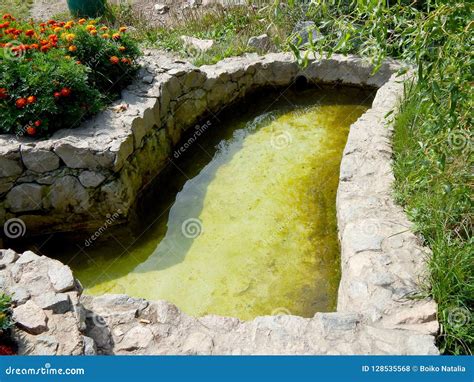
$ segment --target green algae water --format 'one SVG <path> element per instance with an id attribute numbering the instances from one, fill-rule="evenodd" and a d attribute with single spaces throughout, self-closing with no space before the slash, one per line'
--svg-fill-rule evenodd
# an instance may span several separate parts
<path id="1" fill-rule="evenodd" d="M 190 315 L 199 316 L 213 314 L 249 319 L 262 315 L 282 313 L 310 317 L 319 311 L 335 310 L 340 267 L 335 204 L 340 162 L 350 126 L 370 105 L 373 98 L 370 92 L 354 88 L 294 90 L 261 94 L 217 116 L 198 139 L 189 141 L 188 148 L 172 156 L 164 175 L 141 198 L 137 208 L 137 215 L 128 226 L 107 229 L 102 238 L 86 246 L 80 241 L 73 243 L 67 236 L 59 235 L 41 245 L 41 252 L 58 258 L 71 266 L 88 294 L 121 293 L 153 300 L 168 300 Z"/>

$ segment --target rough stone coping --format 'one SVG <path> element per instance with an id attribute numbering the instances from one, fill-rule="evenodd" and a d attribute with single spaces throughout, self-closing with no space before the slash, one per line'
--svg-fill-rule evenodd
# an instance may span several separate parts
<path id="1" fill-rule="evenodd" d="M 394 203 L 392 196 L 391 139 L 393 127 L 386 115 L 397 108 L 403 93 L 403 83 L 410 75 L 398 76 L 399 63 L 387 61 L 375 76 L 371 76 L 371 66 L 359 58 L 334 56 L 330 59 L 313 59 L 305 70 L 300 69 L 290 54 L 252 55 L 224 60 L 218 64 L 197 69 L 187 64 L 152 55 L 146 58 L 148 72 L 140 78 L 149 85 L 144 87 L 136 84 L 123 94 L 123 101 L 131 105 L 123 115 L 109 110 L 77 130 L 59 131 L 50 140 L 29 144 L 43 147 L 59 156 L 62 162 L 73 168 L 106 169 L 112 174 L 121 172 L 115 191 L 124 192 L 133 199 L 141 185 L 140 181 L 129 187 L 123 171 L 130 176 L 132 170 L 142 175 L 140 167 L 127 168 L 128 164 L 141 155 L 151 141 L 163 131 L 171 146 L 177 143 L 183 130 L 206 111 L 214 112 L 260 86 L 286 86 L 302 75 L 314 82 L 337 82 L 378 88 L 372 107 L 352 125 L 342 159 L 337 200 L 337 212 L 341 252 L 342 276 L 339 289 L 337 313 L 318 313 L 312 318 L 289 316 L 267 316 L 244 322 L 231 318 L 212 316 L 193 318 L 186 315 L 173 305 L 163 301 L 151 302 L 122 295 L 86 296 L 75 306 L 88 309 L 86 328 L 81 330 L 101 354 L 438 354 L 433 339 L 439 328 L 436 318 L 437 305 L 432 301 L 409 298 L 419 292 L 426 272 L 425 262 L 431 252 L 419 244 L 402 209 Z M 10 147 L 3 136 L 2 160 L 18 161 L 24 143 L 13 141 Z M 130 206 L 114 199 L 115 207 L 120 206 L 126 210 Z M 163 158 L 171 153 L 164 149 Z M 89 207 L 95 206 L 88 199 Z"/>

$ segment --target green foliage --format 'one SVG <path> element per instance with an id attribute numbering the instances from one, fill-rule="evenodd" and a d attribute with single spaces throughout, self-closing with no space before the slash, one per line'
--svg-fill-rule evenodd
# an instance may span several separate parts
<path id="1" fill-rule="evenodd" d="M 26 22 L 16 19 L 10 14 L 4 14 L 0 23 L 0 133 L 13 133 L 19 135 L 48 135 L 60 128 L 72 128 L 78 126 L 83 119 L 97 112 L 111 99 L 115 98 L 121 89 L 131 81 L 137 68 L 136 60 L 140 53 L 137 44 L 124 28 L 112 29 L 104 25 L 97 25 L 97 20 L 70 20 L 66 22 L 51 20 L 42 23 Z"/>
<path id="2" fill-rule="evenodd" d="M 45 54 L 34 55 L 30 61 L 5 60 L 1 62 L 2 71 L 0 75 L 0 83 L 2 87 L 8 89 L 8 99 L 0 103 L 0 131 L 22 135 L 27 133 L 26 129 L 30 126 L 34 126 L 39 133 L 44 134 L 65 126 L 70 127 L 77 126 L 83 117 L 100 110 L 103 104 L 102 98 L 99 92 L 88 84 L 88 68 L 83 65 L 79 65 L 72 59 L 67 60 L 62 53 L 53 50 Z M 35 96 L 36 102 L 20 109 L 15 106 L 15 100 Z M 57 99 L 53 95 L 65 88 L 72 89 L 70 96 Z M 41 121 L 39 127 L 33 124 L 37 121 Z"/>
<path id="3" fill-rule="evenodd" d="M 73 44 L 77 47 L 77 51 L 73 53 L 74 57 L 90 69 L 88 77 L 89 82 L 102 93 L 109 95 L 113 94 L 120 90 L 130 83 L 138 66 L 120 62 L 114 65 L 110 60 L 111 57 L 121 57 L 122 53 L 119 49 L 122 47 L 126 56 L 134 59 L 138 57 L 140 53 L 138 47 L 133 40 L 128 34 L 124 34 L 117 43 L 110 42 L 110 39 L 106 39 L 94 36 L 84 30 L 79 30 Z"/>
<path id="4" fill-rule="evenodd" d="M 133 36 L 146 45 L 157 48 L 175 52 L 190 60 L 196 65 L 211 64 L 224 58 L 255 51 L 255 49 L 247 45 L 249 37 L 267 33 L 272 41 L 272 46 L 258 53 L 287 49 L 287 38 L 301 14 L 301 8 L 295 6 L 291 8 L 284 4 L 279 7 L 278 12 L 270 5 L 257 9 L 250 7 L 237 7 L 188 10 L 172 20 L 172 27 L 155 27 L 149 25 L 128 6 L 124 5 L 110 7 L 108 19 L 111 24 L 124 23 L 129 22 L 137 28 Z M 181 39 L 182 35 L 190 36 L 203 39 L 211 39 L 216 42 L 211 49 L 205 52 L 198 52 L 186 48 Z"/>
<path id="5" fill-rule="evenodd" d="M 306 15 L 315 22 L 321 38 L 314 42 L 314 50 L 327 55 L 335 53 L 354 53 L 370 58 L 377 68 L 387 56 L 414 63 L 418 81 L 408 86 L 406 97 L 397 118 L 394 141 L 395 155 L 394 171 L 396 178 L 395 190 L 398 201 L 404 206 L 420 235 L 433 252 L 429 265 L 431 274 L 427 288 L 429 294 L 438 302 L 441 331 L 438 339 L 441 352 L 456 354 L 471 354 L 474 347 L 474 331 L 472 313 L 474 304 L 473 229 L 472 169 L 473 165 L 472 100 L 472 72 L 473 4 L 466 1 L 430 1 L 413 3 L 406 1 L 356 1 L 316 0 L 308 10 Z"/>
<path id="6" fill-rule="evenodd" d="M 11 301 L 10 297 L 4 294 L 0 294 L 0 332 L 9 329 L 13 324 L 12 320 L 11 319 Z"/>

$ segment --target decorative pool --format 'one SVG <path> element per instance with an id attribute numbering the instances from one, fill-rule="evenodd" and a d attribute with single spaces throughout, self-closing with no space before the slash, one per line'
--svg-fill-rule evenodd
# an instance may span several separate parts
<path id="1" fill-rule="evenodd" d="M 310 318 L 316 312 L 335 311 L 340 269 L 335 200 L 339 176 L 339 168 L 350 125 L 372 105 L 373 91 L 350 87 L 324 87 L 261 92 L 209 119 L 191 130 L 180 146 L 171 156 L 167 168 L 140 198 L 132 221 L 125 226 L 107 227 L 91 238 L 93 234 L 57 234 L 52 237 L 35 239 L 34 250 L 59 259 L 70 266 L 89 294 L 121 293 L 153 300 L 168 300 L 190 315 L 216 314 L 247 319 L 270 314 L 292 314 Z"/>

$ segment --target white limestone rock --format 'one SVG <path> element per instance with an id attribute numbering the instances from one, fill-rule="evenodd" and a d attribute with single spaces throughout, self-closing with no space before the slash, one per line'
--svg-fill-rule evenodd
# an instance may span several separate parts
<path id="1" fill-rule="evenodd" d="M 56 292 L 64 292 L 73 289 L 75 286 L 75 280 L 72 273 L 71 269 L 69 267 L 58 262 L 51 266 L 48 270 L 48 275 L 51 282 Z"/>
<path id="2" fill-rule="evenodd" d="M 47 318 L 45 314 L 41 308 L 31 301 L 27 301 L 26 303 L 17 307 L 13 309 L 13 313 L 12 318 L 17 326 L 24 329 L 29 333 L 34 334 L 39 334 L 44 332 L 48 330 L 47 323 Z"/>

